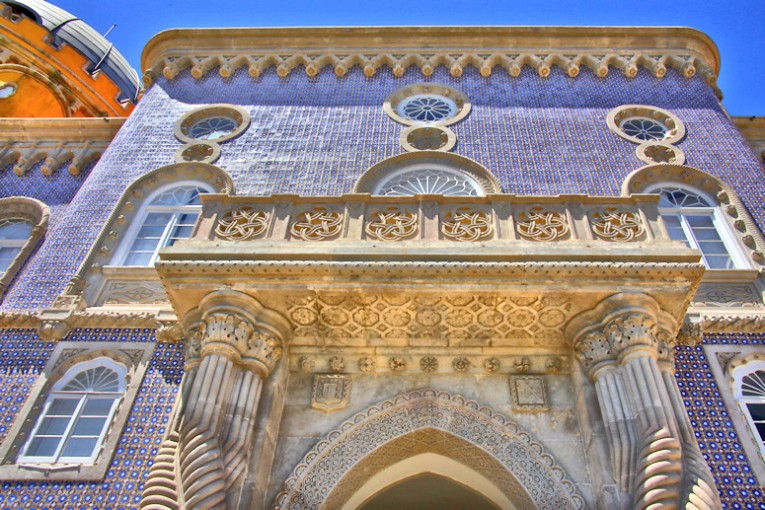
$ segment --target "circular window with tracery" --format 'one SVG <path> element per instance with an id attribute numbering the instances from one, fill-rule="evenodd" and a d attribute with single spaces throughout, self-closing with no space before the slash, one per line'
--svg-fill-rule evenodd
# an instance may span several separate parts
<path id="1" fill-rule="evenodd" d="M 249 126 L 250 120 L 249 113 L 243 108 L 233 105 L 211 105 L 193 110 L 184 115 L 177 121 L 174 129 L 175 135 L 178 139 L 185 142 L 211 141 L 221 143 L 239 136 Z"/>
<path id="2" fill-rule="evenodd" d="M 642 105 L 623 105 L 611 111 L 607 117 L 607 123 L 612 132 L 631 142 L 641 144 L 645 142 L 654 142 L 675 143 L 681 140 L 685 134 L 685 127 L 681 120 L 672 113 L 657 107 Z"/>
<path id="3" fill-rule="evenodd" d="M 469 113 L 472 104 L 464 93 L 446 85 L 431 83 L 417 83 L 400 88 L 393 92 L 385 101 L 383 107 L 385 112 L 396 121 L 409 126 L 426 124 L 437 125 L 449 125 L 459 121 Z"/>

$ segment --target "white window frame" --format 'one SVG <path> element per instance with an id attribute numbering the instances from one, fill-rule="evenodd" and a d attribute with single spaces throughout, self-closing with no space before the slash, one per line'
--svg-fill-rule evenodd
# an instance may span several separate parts
<path id="1" fill-rule="evenodd" d="M 673 216 L 679 217 L 682 228 L 692 248 L 701 251 L 703 261 L 708 271 L 723 272 L 752 269 L 752 267 L 744 253 L 737 237 L 732 230 L 731 226 L 724 218 L 719 202 L 712 196 L 696 188 L 670 181 L 653 184 L 646 189 L 645 193 L 658 193 L 663 188 L 677 188 L 699 196 L 711 204 L 717 205 L 705 207 L 676 207 L 671 208 L 659 207 L 659 212 L 662 217 Z M 684 216 L 711 216 L 713 224 L 724 245 L 733 264 L 733 268 L 710 268 L 706 261 L 706 256 L 700 248 Z"/>
<path id="2" fill-rule="evenodd" d="M 21 463 L 50 464 L 68 463 L 93 464 L 101 452 L 104 439 L 114 418 L 115 412 L 125 395 L 126 385 L 127 368 L 106 357 L 100 357 L 95 359 L 77 364 L 69 369 L 66 373 L 54 386 L 46 398 L 45 405 L 17 461 Z M 74 428 L 81 416 L 82 409 L 92 394 L 97 398 L 102 395 L 109 396 L 112 400 L 111 408 L 106 418 L 106 422 L 94 447 L 91 455 L 84 457 L 65 457 L 61 455 L 72 434 Z M 54 455 L 50 456 L 36 456 L 26 455 L 27 450 L 37 435 L 38 430 L 44 419 L 52 402 L 57 399 L 75 399 L 79 401 L 64 432 Z M 82 372 L 99 367 L 104 367 L 117 373 L 118 379 L 118 391 L 113 393 L 77 392 L 67 392 L 61 391 L 69 382 Z"/>
<path id="3" fill-rule="evenodd" d="M 759 397 L 743 396 L 743 378 L 757 371 L 765 371 L 765 361 L 757 360 L 735 368 L 731 373 L 733 380 L 733 395 L 745 419 L 752 437 L 759 448 L 760 456 L 765 462 L 765 437 L 761 437 L 749 410 L 746 404 L 753 403 L 765 404 L 765 396 Z"/>
<path id="4" fill-rule="evenodd" d="M 207 193 L 215 193 L 214 189 L 207 182 L 195 180 L 190 180 L 170 183 L 160 187 L 153 191 L 143 202 L 135 220 L 128 230 L 113 260 L 113 265 L 124 267 L 152 267 L 158 258 L 160 249 L 164 248 L 177 221 L 178 216 L 192 212 L 201 212 L 201 206 L 192 205 L 182 206 L 150 206 L 152 201 L 161 194 L 175 188 L 190 186 L 195 186 L 205 189 Z M 136 237 L 148 215 L 154 212 L 172 212 L 173 216 L 170 222 L 165 225 L 165 229 L 149 262 L 146 266 L 130 265 L 124 265 Z"/>

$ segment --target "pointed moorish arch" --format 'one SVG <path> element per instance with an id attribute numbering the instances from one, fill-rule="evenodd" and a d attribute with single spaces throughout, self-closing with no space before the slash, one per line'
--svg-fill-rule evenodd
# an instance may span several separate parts
<path id="1" fill-rule="evenodd" d="M 486 488 L 479 492 L 498 505 L 503 494 L 516 508 L 530 508 L 563 510 L 584 508 L 584 501 L 564 471 L 542 445 L 507 418 L 460 396 L 428 389 L 407 393 L 375 405 L 356 415 L 331 432 L 312 449 L 296 467 L 276 498 L 274 510 L 309 510 L 344 508 L 349 501 L 357 501 L 362 495 L 357 494 L 361 488 L 370 496 L 418 472 L 410 469 L 398 477 L 385 478 L 387 468 L 422 454 L 432 454 L 450 459 L 461 466 L 448 462 L 443 465 L 449 472 L 437 473 L 464 484 L 472 481 L 456 479 L 465 476 L 472 476 Z M 423 468 L 419 473 L 431 471 Z"/>

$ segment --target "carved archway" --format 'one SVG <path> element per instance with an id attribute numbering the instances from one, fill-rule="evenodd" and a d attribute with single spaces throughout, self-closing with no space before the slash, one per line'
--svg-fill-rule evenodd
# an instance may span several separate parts
<path id="1" fill-rule="evenodd" d="M 408 393 L 375 405 L 342 424 L 337 430 L 331 432 L 308 453 L 286 481 L 283 491 L 276 497 L 275 510 L 302 510 L 326 508 L 341 508 L 368 480 L 388 467 L 409 457 L 424 453 L 433 453 L 456 460 L 497 486 L 519 508 L 560 509 L 584 509 L 584 502 L 565 472 L 543 446 L 507 418 L 460 396 L 432 390 L 421 390 Z"/>

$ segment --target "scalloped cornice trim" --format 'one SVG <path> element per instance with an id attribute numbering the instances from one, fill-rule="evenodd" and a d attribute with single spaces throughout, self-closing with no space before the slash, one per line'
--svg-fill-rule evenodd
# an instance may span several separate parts
<path id="1" fill-rule="evenodd" d="M 718 50 L 709 37 L 694 29 L 677 27 L 357 27 L 351 28 L 195 29 L 179 29 L 162 32 L 150 40 L 143 52 L 144 83 L 149 86 L 161 76 L 172 80 L 182 71 L 190 68 L 192 77 L 199 79 L 216 67 L 221 78 L 228 78 L 239 68 L 245 68 L 255 78 L 272 65 L 280 77 L 286 77 L 299 65 L 310 78 L 329 67 L 341 78 L 351 67 L 361 67 L 367 76 L 374 76 L 381 67 L 388 67 L 396 78 L 402 76 L 414 66 L 426 77 L 431 76 L 437 66 L 446 66 L 454 77 L 461 76 L 465 67 L 474 66 L 484 76 L 490 76 L 498 67 L 514 77 L 520 76 L 522 66 L 531 66 L 542 77 L 548 76 L 553 66 L 561 67 L 570 77 L 577 77 L 582 67 L 590 68 L 598 77 L 605 77 L 613 66 L 628 77 L 636 76 L 639 68 L 646 68 L 657 77 L 663 77 L 669 68 L 673 68 L 689 79 L 699 73 L 714 87 L 720 64 Z"/>

